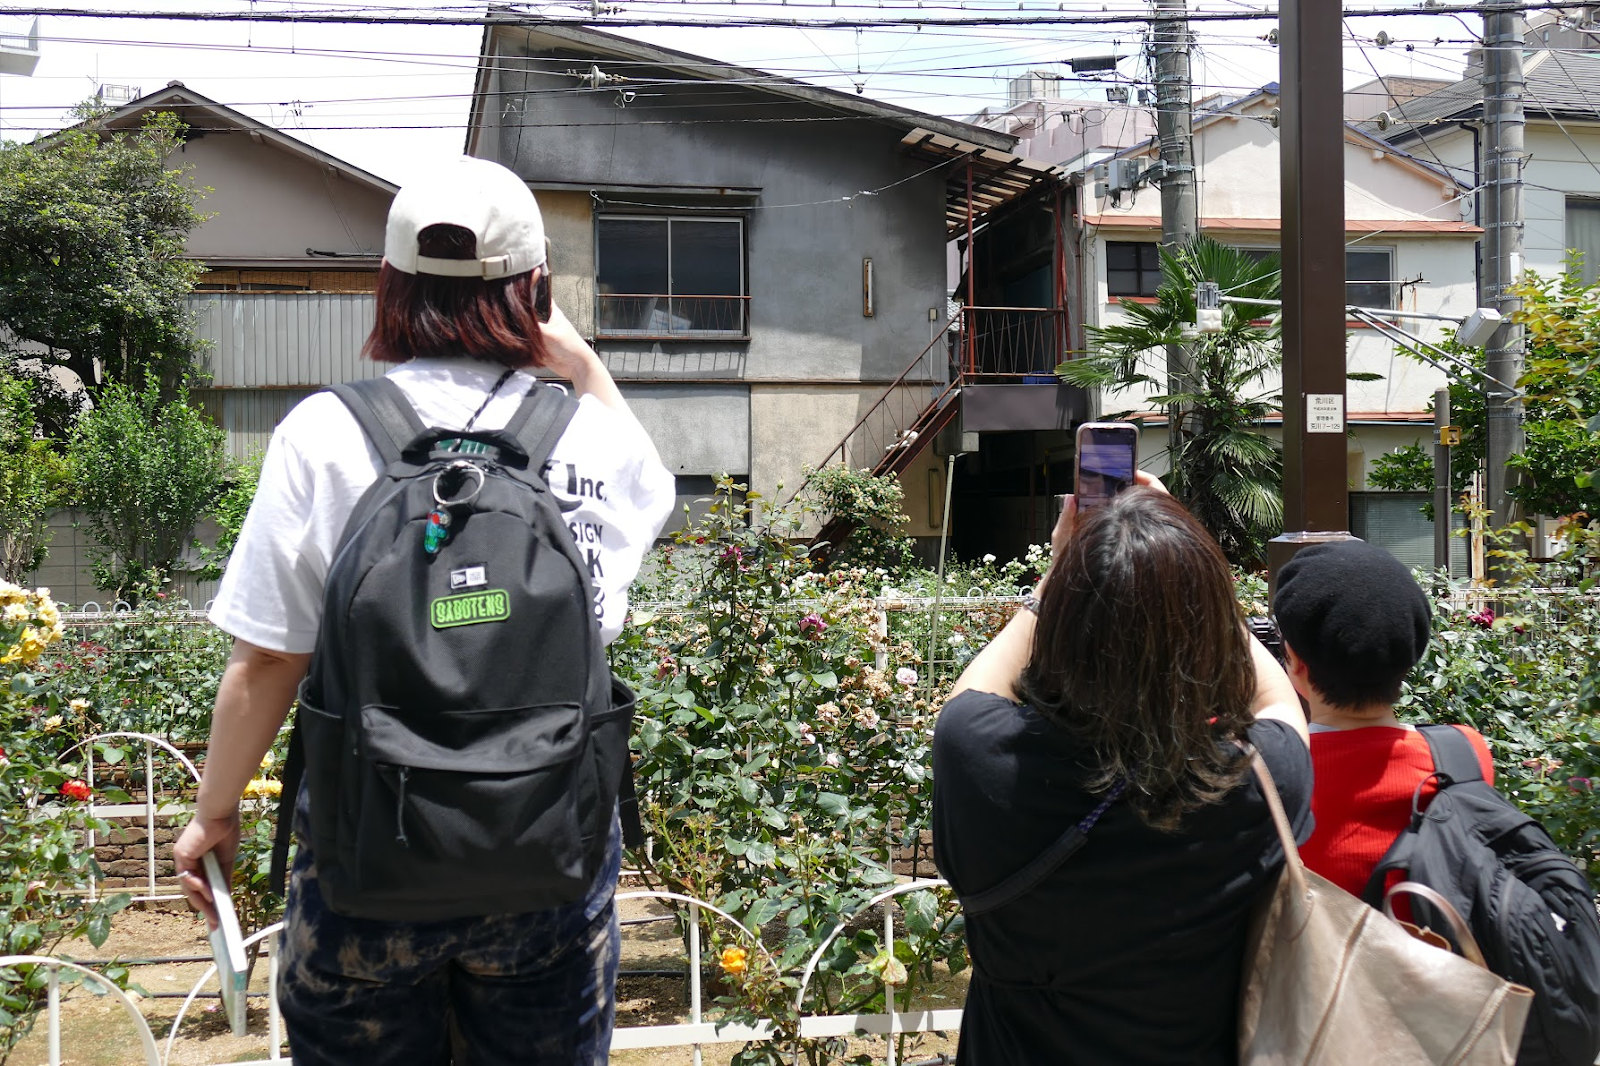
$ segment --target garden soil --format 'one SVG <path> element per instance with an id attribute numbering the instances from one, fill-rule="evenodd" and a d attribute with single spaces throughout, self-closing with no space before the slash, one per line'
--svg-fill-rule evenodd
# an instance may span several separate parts
<path id="1" fill-rule="evenodd" d="M 99 949 L 82 940 L 63 944 L 54 954 L 80 960 L 210 957 L 202 921 L 179 904 L 135 905 L 115 917 L 111 938 Z M 94 996 L 79 987 L 63 992 L 62 1057 L 63 1066 L 143 1066 L 135 1026 L 112 996 Z M 248 1037 L 232 1037 L 215 995 L 194 1000 L 186 1012 L 169 1061 L 170 1066 L 204 1066 L 260 1059 L 266 1054 L 266 997 L 252 997 Z M 135 967 L 132 978 L 148 994 L 135 997 L 161 1051 L 184 999 L 209 962 L 159 962 Z M 619 1026 L 666 1025 L 689 1020 L 687 982 L 681 977 L 623 975 L 618 985 L 618 1022 Z M 673 921 L 623 925 L 622 970 L 684 970 L 682 944 Z M 610 1060 L 616 1066 L 666 1066 L 693 1062 L 691 1048 L 616 1051 Z M 11 1056 L 13 1066 L 45 1066 L 48 1056 L 43 1019 Z M 917 1007 L 959 1006 L 965 994 L 965 977 L 941 981 Z M 955 1036 L 929 1035 L 908 1058 L 914 1061 L 955 1053 Z M 623 920 L 667 915 L 667 911 L 652 901 L 636 900 L 621 904 Z M 702 1058 L 706 1066 L 726 1066 L 739 1045 L 705 1045 Z M 260 993 L 267 989 L 265 956 L 261 957 L 249 988 Z M 883 1042 L 852 1041 L 850 1052 L 869 1051 L 882 1060 Z"/>

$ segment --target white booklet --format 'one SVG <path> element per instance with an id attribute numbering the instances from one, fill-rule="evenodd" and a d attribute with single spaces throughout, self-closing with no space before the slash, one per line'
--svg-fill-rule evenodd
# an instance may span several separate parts
<path id="1" fill-rule="evenodd" d="M 209 941 L 218 972 L 223 1005 L 233 1036 L 246 1036 L 246 991 L 249 975 L 248 963 L 238 920 L 231 898 L 231 889 L 214 854 L 208 851 L 202 858 L 204 869 L 218 918 L 217 928 L 209 932 Z"/>

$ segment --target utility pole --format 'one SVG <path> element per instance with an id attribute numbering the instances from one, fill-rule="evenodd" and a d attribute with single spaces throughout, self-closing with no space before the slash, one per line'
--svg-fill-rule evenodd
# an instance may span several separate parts
<path id="1" fill-rule="evenodd" d="M 1451 496 L 1451 445 L 1455 443 L 1451 423 L 1451 397 L 1449 387 L 1444 387 L 1435 391 L 1435 424 L 1436 434 L 1434 460 L 1434 489 L 1433 502 L 1434 524 L 1434 549 L 1433 564 L 1436 569 L 1449 570 L 1453 510 Z"/>
<path id="2" fill-rule="evenodd" d="M 1497 308 L 1504 321 L 1486 346 L 1488 376 L 1515 385 L 1522 376 L 1524 359 L 1522 326 L 1510 322 L 1512 314 L 1521 308 L 1521 300 L 1508 290 L 1521 279 L 1524 258 L 1523 169 L 1525 158 L 1524 70 L 1523 65 L 1524 30 L 1514 5 L 1491 5 L 1484 17 L 1485 31 L 1483 86 L 1485 207 L 1482 305 Z M 1492 512 L 1492 526 L 1502 528 L 1517 518 L 1507 491 L 1512 482 L 1508 459 L 1523 449 L 1522 401 L 1491 382 L 1484 385 L 1487 432 L 1485 469 L 1487 503 Z"/>
<path id="3" fill-rule="evenodd" d="M 1162 223 L 1162 248 L 1171 251 L 1191 241 L 1199 233 L 1192 149 L 1192 104 L 1189 27 L 1185 0 L 1153 0 L 1156 16 L 1163 16 L 1153 22 L 1151 44 L 1155 81 Z M 1187 349 L 1182 345 L 1168 345 L 1167 354 L 1168 391 L 1189 391 L 1192 383 Z M 1181 439 L 1182 412 L 1178 405 L 1169 405 L 1169 459 L 1174 462 Z"/>
<path id="4" fill-rule="evenodd" d="M 1344 151 L 1342 32 L 1340 5 L 1323 0 L 1283 0 L 1280 6 L 1281 155 L 1284 533 L 1269 543 L 1268 560 L 1274 589 L 1280 568 L 1308 543 L 1349 538 L 1346 438 Z"/>

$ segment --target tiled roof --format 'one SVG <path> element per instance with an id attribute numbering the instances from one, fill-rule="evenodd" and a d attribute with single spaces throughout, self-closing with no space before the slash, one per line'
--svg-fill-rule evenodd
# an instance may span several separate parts
<path id="1" fill-rule="evenodd" d="M 1543 51 L 1529 53 L 1525 63 L 1525 111 L 1531 116 L 1549 115 L 1556 118 L 1600 120 L 1600 52 Z M 1393 124 L 1386 130 L 1380 130 L 1376 118 L 1356 124 L 1356 129 L 1373 137 L 1392 142 L 1403 142 L 1420 136 L 1432 126 L 1475 118 L 1481 113 L 1483 91 L 1481 81 L 1472 77 L 1416 98 L 1388 112 Z"/>

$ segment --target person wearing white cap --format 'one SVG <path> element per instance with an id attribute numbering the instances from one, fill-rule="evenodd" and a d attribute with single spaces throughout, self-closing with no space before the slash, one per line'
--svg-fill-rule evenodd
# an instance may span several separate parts
<path id="1" fill-rule="evenodd" d="M 502 428 L 535 383 L 534 368 L 570 382 L 578 409 L 552 451 L 544 473 L 588 564 L 601 637 L 608 644 L 622 629 L 628 587 L 674 504 L 674 482 L 601 361 L 551 299 L 544 226 L 535 197 L 514 173 L 489 161 L 462 158 L 401 189 L 391 205 L 376 298 L 376 322 L 363 352 L 381 362 L 427 426 L 488 430 Z M 305 829 L 309 804 L 302 788 L 295 811 L 297 853 L 288 895 L 279 992 L 294 1059 L 299 1066 L 473 1063 L 602 1064 L 608 1059 L 619 942 L 613 895 L 621 854 L 615 826 L 606 859 L 585 900 L 551 910 L 412 923 L 340 915 L 325 903 Z M 384 468 L 379 454 L 338 396 L 320 392 L 301 402 L 277 428 L 264 459 L 258 488 L 209 617 L 236 641 L 217 696 L 209 752 L 193 820 L 174 847 L 181 887 L 198 910 L 216 919 L 200 863 L 210 850 L 230 868 L 239 846 L 239 798 L 281 728 L 318 639 L 326 578 L 349 515 Z M 482 668 L 502 671 L 516 664 L 486 663 Z"/>

